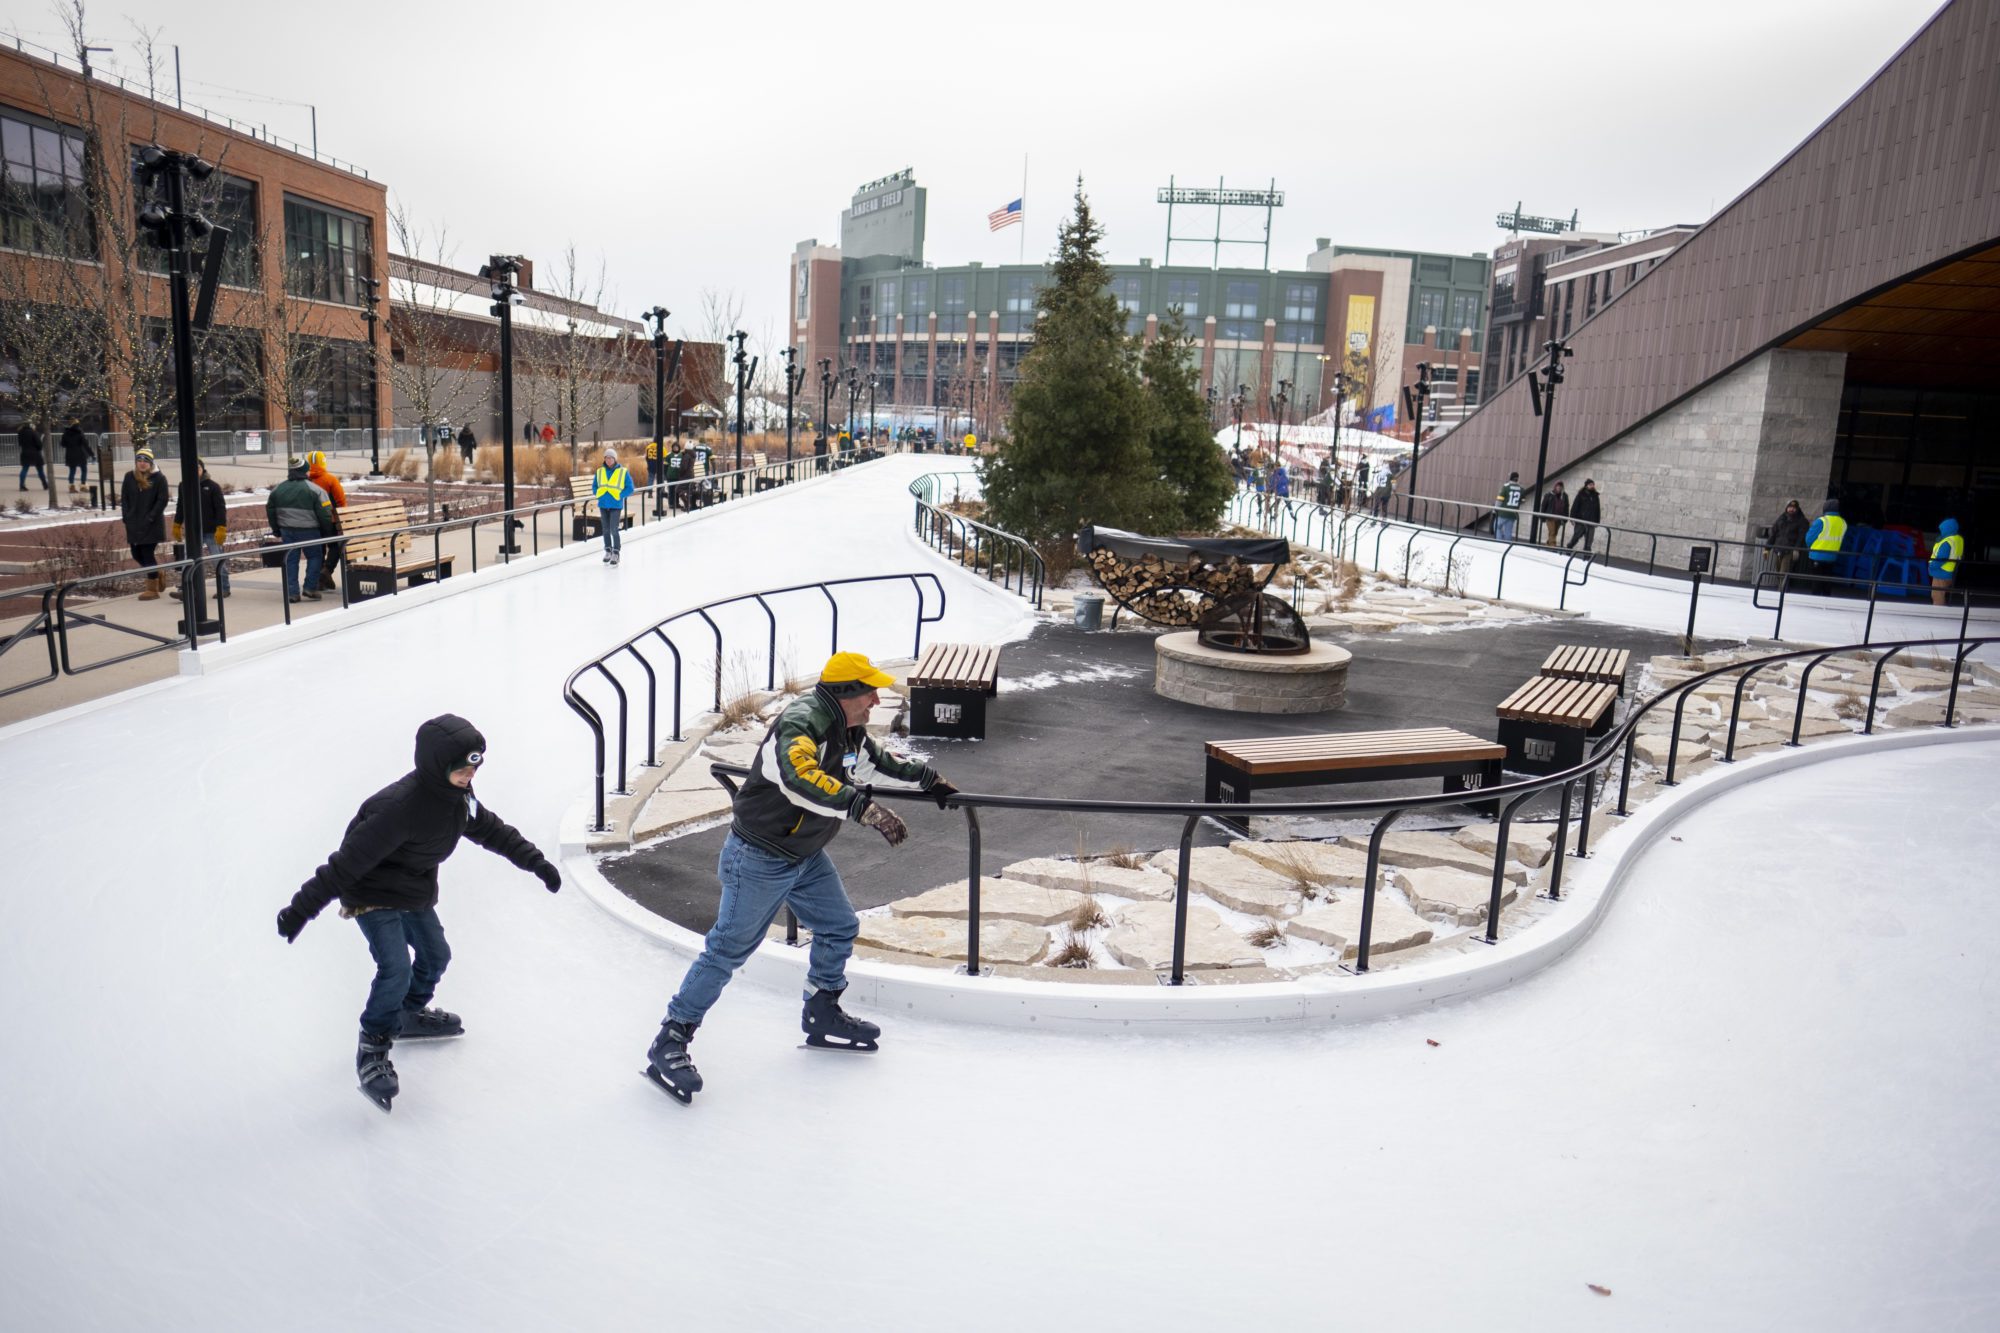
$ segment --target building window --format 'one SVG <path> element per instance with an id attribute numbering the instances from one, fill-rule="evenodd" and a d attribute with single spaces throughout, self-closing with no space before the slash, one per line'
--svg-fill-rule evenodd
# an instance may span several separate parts
<path id="1" fill-rule="evenodd" d="M 1197 324 L 1201 315 L 1201 305 L 1202 279 L 1189 277 L 1171 277 L 1166 280 L 1166 294 L 1165 307 L 1170 308 L 1177 306 L 1181 309 L 1184 318 L 1190 325 Z"/>
<path id="2" fill-rule="evenodd" d="M 873 305 L 874 287 L 872 283 L 863 283 L 856 286 L 856 303 L 857 317 L 861 329 L 864 333 L 869 329 L 873 314 Z"/>
<path id="3" fill-rule="evenodd" d="M 876 306 L 885 320 L 892 320 L 900 308 L 898 302 L 898 282 L 893 279 L 882 279 L 877 286 L 877 299 Z"/>
<path id="4" fill-rule="evenodd" d="M 939 312 L 942 317 L 964 317 L 968 308 L 968 279 L 964 276 L 941 276 L 938 280 L 940 295 Z"/>
<path id="5" fill-rule="evenodd" d="M 0 111 L 0 246 L 63 257 L 96 258 L 97 252 L 94 223 L 89 211 L 84 170 L 85 141 L 81 133 L 9 108 Z"/>
<path id="6" fill-rule="evenodd" d="M 1595 311 L 1598 299 L 1598 274 L 1592 274 L 1587 278 L 1585 319 L 1589 318 Z"/>
<path id="7" fill-rule="evenodd" d="M 1479 386 L 1482 372 L 1478 369 L 1469 367 L 1466 371 L 1463 403 L 1468 408 L 1479 401 Z"/>
<path id="8" fill-rule="evenodd" d="M 231 232 L 222 263 L 221 280 L 225 285 L 253 289 L 259 287 L 258 234 L 256 184 L 216 171 L 205 182 L 190 182 L 196 208 L 212 223 Z M 136 232 L 139 266 L 150 272 L 167 273 L 167 251 L 155 243 L 151 233 L 139 228 Z M 135 211 L 147 201 L 135 190 Z M 198 272 L 201 260 L 198 252 L 193 262 Z"/>
<path id="9" fill-rule="evenodd" d="M 1252 281 L 1232 281 L 1225 284 L 1223 318 L 1218 332 L 1221 337 L 1233 340 L 1252 340 L 1261 338 L 1261 322 L 1259 318 L 1259 283 Z"/>
<path id="10" fill-rule="evenodd" d="M 1460 294 L 1451 297 L 1451 331 L 1455 336 L 1459 330 L 1470 329 L 1476 335 L 1479 331 L 1478 301 L 1476 295 Z"/>
<path id="11" fill-rule="evenodd" d="M 1296 344 L 1318 344 L 1321 340 L 1319 333 L 1319 308 L 1320 286 L 1312 283 L 1287 283 L 1284 288 L 1281 323 L 1277 335 L 1279 341 Z"/>
<path id="12" fill-rule="evenodd" d="M 313 381 L 303 394 L 304 416 L 298 424 L 309 429 L 353 429 L 367 426 L 371 420 L 369 350 L 367 343 L 342 340 L 304 338 L 313 362 Z"/>
<path id="13" fill-rule="evenodd" d="M 1128 276 L 1115 276 L 1109 280 L 1108 290 L 1117 302 L 1125 318 L 1127 334 L 1136 334 L 1143 325 L 1142 296 L 1142 278 L 1136 275 Z"/>
<path id="14" fill-rule="evenodd" d="M 360 279 L 372 277 L 372 226 L 367 219 L 288 196 L 283 201 L 286 248 L 286 291 L 294 296 L 353 306 L 364 302 Z"/>
<path id="15" fill-rule="evenodd" d="M 902 373 L 904 378 L 921 380 L 929 377 L 929 346 L 927 341 L 911 341 L 904 346 Z"/>
<path id="16" fill-rule="evenodd" d="M 931 279 L 927 276 L 909 278 L 905 283 L 905 312 L 913 318 L 920 319 L 932 312 L 932 288 Z"/>
<path id="17" fill-rule="evenodd" d="M 1001 276 L 1001 317 L 1000 328 L 1002 332 L 1017 333 L 1031 332 L 1035 326 L 1037 297 L 1039 278 L 1034 275 L 1010 275 Z"/>
<path id="18" fill-rule="evenodd" d="M 1424 291 L 1419 294 L 1418 303 L 1418 331 L 1427 328 L 1444 329 L 1445 296 L 1442 292 Z"/>
<path id="19" fill-rule="evenodd" d="M 1571 279 L 1563 285 L 1562 337 L 1568 337 L 1571 331 L 1577 280 Z"/>
<path id="20" fill-rule="evenodd" d="M 219 326 L 195 333 L 194 345 L 196 376 L 198 428 L 201 432 L 263 430 L 265 407 L 262 391 L 262 343 L 257 331 Z M 144 339 L 153 353 L 147 357 L 148 368 L 154 372 L 155 401 L 173 403 L 170 326 L 166 320 L 147 319 L 144 326 Z M 178 429 L 178 414 L 170 405 L 163 431 L 169 433 Z"/>

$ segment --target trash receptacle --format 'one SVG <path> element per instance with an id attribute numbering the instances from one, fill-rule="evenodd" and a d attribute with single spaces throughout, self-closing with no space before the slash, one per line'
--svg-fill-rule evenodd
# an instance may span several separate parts
<path id="1" fill-rule="evenodd" d="M 1074 624 L 1081 629 L 1094 631 L 1102 629 L 1102 611 L 1104 600 L 1102 593 L 1086 592 L 1077 594 L 1074 601 Z"/>

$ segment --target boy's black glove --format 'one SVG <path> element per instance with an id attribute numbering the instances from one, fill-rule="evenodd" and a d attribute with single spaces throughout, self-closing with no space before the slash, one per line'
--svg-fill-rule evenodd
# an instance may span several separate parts
<path id="1" fill-rule="evenodd" d="M 560 873 L 556 867 L 544 858 L 534 869 L 534 873 L 539 877 L 549 892 L 553 893 L 559 891 L 562 882 Z"/>
<path id="2" fill-rule="evenodd" d="M 288 904 L 277 913 L 276 922 L 278 933 L 289 943 L 294 942 L 307 923 L 308 918 Z"/>
<path id="3" fill-rule="evenodd" d="M 939 775 L 923 790 L 935 800 L 940 809 L 946 809 L 950 797 L 958 794 L 958 788 Z"/>

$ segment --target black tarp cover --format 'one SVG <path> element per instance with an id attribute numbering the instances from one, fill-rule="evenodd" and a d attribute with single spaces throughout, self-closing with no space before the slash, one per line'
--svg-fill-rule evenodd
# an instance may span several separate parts
<path id="1" fill-rule="evenodd" d="M 1290 560 L 1288 541 L 1280 538 L 1235 538 L 1153 537 L 1105 527 L 1085 526 L 1078 534 L 1077 545 L 1080 554 L 1088 555 L 1093 549 L 1102 548 L 1123 559 L 1134 560 L 1150 555 L 1169 562 L 1184 563 L 1193 557 L 1212 563 L 1231 557 L 1253 564 L 1284 564 Z"/>

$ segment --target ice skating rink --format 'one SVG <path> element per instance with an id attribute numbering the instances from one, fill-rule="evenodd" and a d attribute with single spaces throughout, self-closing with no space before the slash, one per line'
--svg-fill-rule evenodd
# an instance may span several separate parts
<path id="1" fill-rule="evenodd" d="M 673 609 L 784 580 L 776 559 L 808 553 L 817 576 L 932 567 L 953 599 L 939 637 L 998 637 L 1019 628 L 1019 607 L 906 542 L 908 479 L 934 462 L 899 459 L 707 515 L 628 543 L 616 572 L 588 557 L 0 737 L 0 847 L 7 849 L 0 973 L 0 1328 L 29 1330 L 1338 1328 L 1983 1329 L 2000 1326 L 2000 1073 L 1992 879 L 2000 739 L 1834 759 L 1757 784 L 1689 816 L 1645 858 L 1595 935 L 1559 965 L 1501 994 L 1416 1017 L 1312 1032 L 1088 1037 L 950 1026 L 883 1014 L 885 1050 L 859 1057 L 800 1050 L 797 996 L 733 986 L 693 1047 L 711 1090 L 683 1109 L 636 1074 L 682 966 L 569 888 L 559 895 L 469 844 L 445 867 L 441 910 L 457 955 L 437 1000 L 466 1019 L 462 1041 L 396 1049 L 404 1091 L 386 1118 L 353 1090 L 353 1037 L 370 967 L 359 931 L 327 912 L 288 948 L 271 916 L 332 846 L 359 799 L 406 769 L 414 725 L 440 710 L 463 712 L 489 734 L 480 797 L 551 851 L 561 811 L 585 792 L 589 745 L 557 689 L 575 663 Z M 907 606 L 854 611 L 849 645 L 889 655 L 907 640 Z"/>

